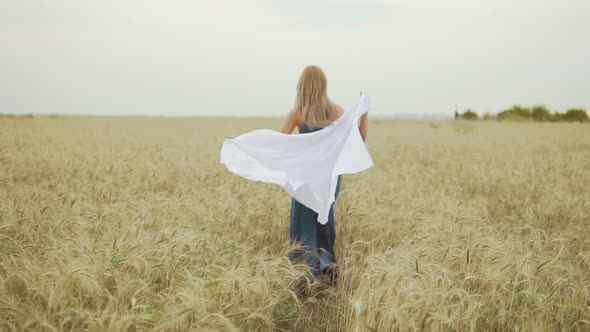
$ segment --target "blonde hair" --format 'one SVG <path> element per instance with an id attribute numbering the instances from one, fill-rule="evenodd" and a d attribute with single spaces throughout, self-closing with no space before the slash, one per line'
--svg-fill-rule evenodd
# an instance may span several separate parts
<path id="1" fill-rule="evenodd" d="M 327 80 L 323 71 L 319 67 L 311 65 L 305 68 L 300 76 L 297 87 L 297 94 L 294 109 L 300 116 L 304 124 L 311 128 L 322 128 L 327 126 L 339 117 L 342 112 L 340 107 L 330 101 L 327 95 Z"/>

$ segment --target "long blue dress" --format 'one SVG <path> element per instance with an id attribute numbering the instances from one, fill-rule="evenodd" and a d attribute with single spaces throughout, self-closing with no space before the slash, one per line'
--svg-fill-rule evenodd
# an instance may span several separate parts
<path id="1" fill-rule="evenodd" d="M 317 221 L 318 214 L 309 208 L 292 198 L 290 233 L 290 242 L 301 245 L 289 255 L 292 262 L 300 262 L 302 260 L 309 266 L 311 271 L 316 277 L 325 272 L 326 267 L 336 263 L 335 250 L 334 251 L 336 232 L 334 218 L 334 202 L 329 211 L 328 221 L 324 226 Z M 313 132 L 323 128 L 310 128 L 303 124 L 299 131 L 302 134 Z M 341 184 L 341 177 L 339 175 L 335 195 L 335 199 L 338 196 Z"/>

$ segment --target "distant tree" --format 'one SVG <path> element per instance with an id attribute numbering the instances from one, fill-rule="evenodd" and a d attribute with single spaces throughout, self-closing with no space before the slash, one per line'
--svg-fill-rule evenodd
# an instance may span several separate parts
<path id="1" fill-rule="evenodd" d="M 562 117 L 564 121 L 571 121 L 584 122 L 589 120 L 588 116 L 585 110 L 580 108 L 572 108 L 567 110 L 563 117 Z"/>
<path id="2" fill-rule="evenodd" d="M 574 122 L 588 122 L 590 119 L 585 109 L 579 108 L 569 108 L 566 113 L 551 113 L 547 107 L 543 105 L 537 105 L 530 108 L 519 105 L 515 105 L 510 108 L 500 112 L 496 115 L 490 115 L 486 113 L 482 119 L 487 120 L 495 117 L 496 120 L 527 120 L 557 122 L 563 121 Z M 462 117 L 465 118 L 464 114 Z"/>
<path id="3" fill-rule="evenodd" d="M 497 119 L 500 120 L 509 120 L 507 119 L 515 120 L 531 119 L 531 114 L 530 109 L 519 105 L 515 105 L 511 108 L 506 110 L 499 113 L 498 114 Z"/>
<path id="4" fill-rule="evenodd" d="M 540 105 L 536 105 L 538 106 L 534 106 L 531 110 L 531 117 L 536 121 L 545 121 L 549 119 L 550 113 L 546 106 Z"/>
<path id="5" fill-rule="evenodd" d="M 478 114 L 473 111 L 469 109 L 467 111 L 462 114 L 462 117 L 467 120 L 478 120 Z"/>
<path id="6" fill-rule="evenodd" d="M 519 105 L 514 105 L 511 111 L 514 115 L 524 118 L 529 118 L 531 117 L 531 113 L 529 108 L 523 107 Z"/>
<path id="7" fill-rule="evenodd" d="M 495 117 L 494 116 L 488 113 L 485 113 L 483 117 L 483 120 L 491 120 Z"/>

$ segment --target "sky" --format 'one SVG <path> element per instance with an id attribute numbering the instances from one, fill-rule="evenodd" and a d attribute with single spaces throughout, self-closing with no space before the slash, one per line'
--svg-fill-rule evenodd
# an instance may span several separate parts
<path id="1" fill-rule="evenodd" d="M 0 113 L 198 116 L 284 116 L 293 106 L 298 78 L 305 65 L 318 65 L 327 73 L 329 97 L 347 110 L 364 90 L 372 97 L 375 107 L 374 114 L 391 115 L 413 113 L 452 113 L 470 108 L 480 113 L 501 111 L 515 104 L 530 105 L 545 104 L 553 111 L 564 111 L 570 107 L 590 108 L 590 0 L 286 0 L 110 0 L 94 1 L 68 0 L 0 0 Z"/>

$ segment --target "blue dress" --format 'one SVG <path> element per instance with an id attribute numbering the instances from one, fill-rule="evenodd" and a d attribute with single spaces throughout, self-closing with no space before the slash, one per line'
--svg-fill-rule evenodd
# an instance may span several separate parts
<path id="1" fill-rule="evenodd" d="M 316 277 L 325 272 L 326 267 L 336 263 L 335 251 L 334 249 L 336 233 L 334 218 L 334 202 L 329 211 L 328 221 L 324 226 L 317 221 L 318 214 L 309 208 L 292 198 L 290 232 L 290 240 L 292 244 L 299 244 L 300 246 L 289 255 L 292 262 L 298 263 L 303 260 L 307 266 L 309 266 L 311 271 Z M 300 134 L 310 133 L 323 128 L 317 128 L 312 129 L 303 124 L 299 130 Z M 335 199 L 338 196 L 341 184 L 341 176 L 339 176 L 335 193 Z"/>

